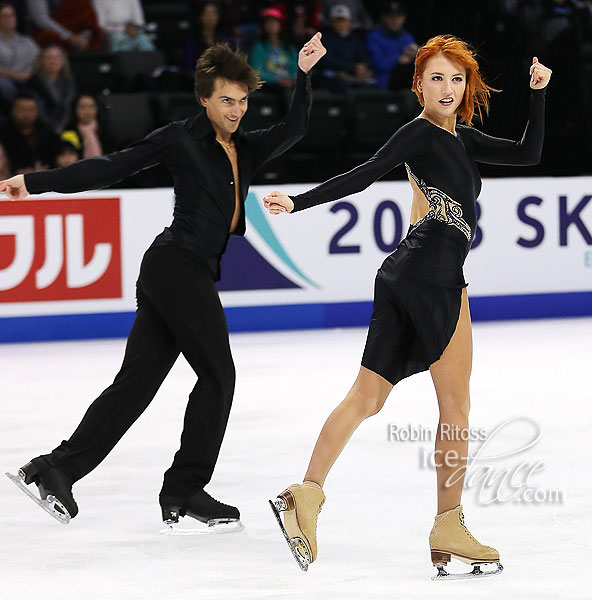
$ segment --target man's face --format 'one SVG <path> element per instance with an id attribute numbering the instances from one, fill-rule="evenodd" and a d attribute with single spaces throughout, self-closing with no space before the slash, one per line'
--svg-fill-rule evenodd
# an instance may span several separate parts
<path id="1" fill-rule="evenodd" d="M 17 128 L 22 129 L 32 127 L 37 119 L 38 114 L 36 102 L 34 99 L 22 98 L 16 100 L 11 111 L 12 118 Z"/>
<path id="2" fill-rule="evenodd" d="M 0 11 L 0 30 L 7 33 L 11 33 L 16 30 L 17 22 L 16 14 L 13 8 L 9 6 L 4 6 Z"/>
<path id="3" fill-rule="evenodd" d="M 406 18 L 404 15 L 396 14 L 392 14 L 388 15 L 383 15 L 383 22 L 388 29 L 395 32 L 399 31 L 403 26 L 405 22 Z"/>
<path id="4" fill-rule="evenodd" d="M 200 98 L 201 104 L 205 107 L 207 116 L 218 134 L 218 131 L 230 134 L 234 133 L 237 129 L 242 118 L 246 112 L 248 107 L 248 87 L 244 84 L 226 80 L 218 77 L 215 82 L 213 94 L 208 98 Z"/>
<path id="5" fill-rule="evenodd" d="M 335 32 L 341 36 L 345 36 L 349 34 L 352 28 L 352 23 L 351 19 L 340 17 L 336 17 L 331 20 L 331 25 Z"/>

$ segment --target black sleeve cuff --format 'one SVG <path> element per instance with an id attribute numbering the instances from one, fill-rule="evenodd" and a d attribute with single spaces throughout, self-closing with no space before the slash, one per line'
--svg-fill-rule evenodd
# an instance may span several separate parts
<path id="1" fill-rule="evenodd" d="M 24 175 L 25 186 L 30 194 L 37 194 L 49 191 L 52 191 L 51 182 L 51 171 L 37 171 L 39 172 L 28 173 Z"/>

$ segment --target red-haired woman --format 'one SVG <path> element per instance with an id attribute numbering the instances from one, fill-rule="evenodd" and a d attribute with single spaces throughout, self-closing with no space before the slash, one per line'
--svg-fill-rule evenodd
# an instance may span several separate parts
<path id="1" fill-rule="evenodd" d="M 460 39 L 448 35 L 431 38 L 416 54 L 413 88 L 424 111 L 415 119 L 400 128 L 378 152 L 365 163 L 302 194 L 291 197 L 274 191 L 263 200 L 270 214 L 299 211 L 362 191 L 397 165 L 405 164 L 413 193 L 410 229 L 393 254 L 387 257 L 376 275 L 373 311 L 360 371 L 349 393 L 328 418 L 317 441 L 303 484 L 290 485 L 272 504 L 281 527 L 281 512 L 285 536 L 303 570 L 316 558 L 316 521 L 325 497 L 321 488 L 329 471 L 358 424 L 381 409 L 394 385 L 404 378 L 429 368 L 437 395 L 440 416 L 436 439 L 437 475 L 438 512 L 429 538 L 432 560 L 441 576 L 452 556 L 474 566 L 473 575 L 483 574 L 478 564 L 496 563 L 500 573 L 499 552 L 481 544 L 466 529 L 460 504 L 468 446 L 469 381 L 472 363 L 472 340 L 470 316 L 463 266 L 476 229 L 476 201 L 482 185 L 475 162 L 511 165 L 530 165 L 539 163 L 544 135 L 544 94 L 552 72 L 534 58 L 530 70 L 531 103 L 529 120 L 520 142 L 491 137 L 470 126 L 476 110 L 488 112 L 490 88 L 482 80 L 473 51 Z M 459 434 L 449 438 L 442 430 Z M 457 124 L 457 114 L 465 124 Z"/>

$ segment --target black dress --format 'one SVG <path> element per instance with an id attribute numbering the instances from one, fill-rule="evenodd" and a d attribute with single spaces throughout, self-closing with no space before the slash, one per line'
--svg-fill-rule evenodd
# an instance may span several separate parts
<path id="1" fill-rule="evenodd" d="M 411 227 L 395 251 L 385 259 L 376 276 L 373 311 L 361 365 L 384 377 L 393 384 L 410 375 L 426 370 L 441 357 L 455 330 L 459 318 L 462 289 L 467 286 L 462 269 L 476 229 L 476 201 L 481 189 L 481 180 L 475 162 L 509 165 L 529 165 L 539 163 L 544 136 L 544 107 L 545 89 L 531 91 L 530 116 L 522 140 L 514 141 L 489 136 L 471 127 L 460 125 L 456 127 L 457 136 L 422 118 L 417 118 L 400 128 L 380 150 L 365 163 L 302 194 L 292 197 L 295 212 L 361 191 L 397 165 L 405 163 L 409 177 L 426 197 L 429 205 L 428 213 Z"/>

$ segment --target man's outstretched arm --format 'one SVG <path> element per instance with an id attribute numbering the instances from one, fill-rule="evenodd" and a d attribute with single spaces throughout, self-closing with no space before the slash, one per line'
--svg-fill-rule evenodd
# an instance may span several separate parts
<path id="1" fill-rule="evenodd" d="M 306 134 L 312 101 L 312 93 L 310 81 L 310 69 L 327 53 L 321 41 L 322 34 L 319 32 L 308 41 L 299 52 L 297 78 L 289 109 L 285 117 L 268 129 L 248 132 L 247 136 L 252 140 L 257 149 L 259 166 L 286 151 Z"/>
<path id="2" fill-rule="evenodd" d="M 23 199 L 29 193 L 33 194 L 51 191 L 63 193 L 70 193 L 103 188 L 147 168 L 170 160 L 174 147 L 174 136 L 169 125 L 154 131 L 141 140 L 122 150 L 102 156 L 82 160 L 66 167 L 26 174 L 23 178 L 19 176 L 0 182 L 0 192 L 4 192 L 13 200 Z"/>

